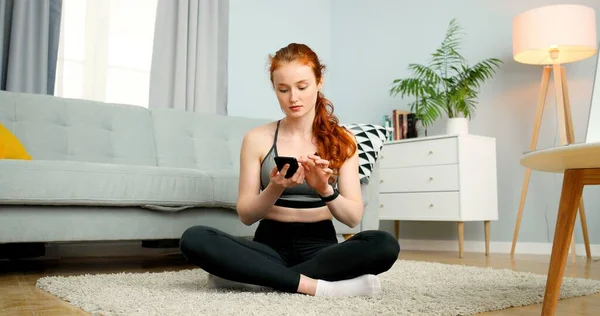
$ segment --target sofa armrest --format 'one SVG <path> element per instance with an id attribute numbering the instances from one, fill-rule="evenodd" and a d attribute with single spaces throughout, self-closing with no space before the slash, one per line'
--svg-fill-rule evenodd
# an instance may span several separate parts
<path id="1" fill-rule="evenodd" d="M 379 185 L 380 181 L 379 177 L 380 165 L 378 160 L 373 167 L 373 168 L 368 184 L 364 184 L 366 190 L 364 198 L 368 200 L 367 206 L 365 207 L 361 224 L 360 231 L 371 230 L 375 230 L 379 229 Z"/>

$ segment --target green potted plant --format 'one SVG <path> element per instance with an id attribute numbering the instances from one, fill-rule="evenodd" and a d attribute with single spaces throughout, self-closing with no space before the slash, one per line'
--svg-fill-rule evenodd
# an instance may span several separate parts
<path id="1" fill-rule="evenodd" d="M 414 101 L 409 104 L 411 111 L 425 128 L 433 123 L 444 113 L 449 117 L 445 131 L 449 134 L 468 134 L 468 122 L 472 117 L 477 105 L 477 96 L 481 85 L 488 79 L 492 78 L 502 61 L 495 58 L 490 58 L 479 62 L 470 67 L 467 61 L 459 52 L 461 30 L 455 18 L 449 24 L 445 37 L 440 46 L 432 55 L 427 65 L 417 64 L 409 64 L 408 68 L 413 74 L 412 78 L 395 79 L 389 91 L 390 95 L 403 97 L 408 96 L 414 97 Z"/>

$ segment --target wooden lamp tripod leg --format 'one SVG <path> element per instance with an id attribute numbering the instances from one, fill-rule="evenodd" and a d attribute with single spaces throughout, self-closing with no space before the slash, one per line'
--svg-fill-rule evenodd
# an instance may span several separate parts
<path id="1" fill-rule="evenodd" d="M 550 71 L 554 68 L 554 80 L 556 92 L 557 106 L 557 115 L 561 144 L 570 144 L 574 143 L 574 131 L 572 122 L 566 77 L 564 68 L 560 65 L 555 65 L 551 66 L 545 66 L 543 71 L 540 91 L 536 113 L 532 137 L 529 150 L 536 150 L 539 133 L 549 82 Z M 511 252 L 511 257 L 514 256 L 521 220 L 530 178 L 531 170 L 527 168 L 523 184 L 516 223 L 513 238 Z M 579 205 L 579 211 L 586 251 L 587 258 L 591 260 L 591 255 L 585 210 L 582 196 Z M 571 244 L 572 253 L 573 255 L 572 260 L 575 261 L 575 239 L 573 234 Z"/>
<path id="2" fill-rule="evenodd" d="M 546 66 L 543 70 L 542 77 L 535 118 L 532 136 L 529 149 L 531 151 L 536 149 L 542 117 L 548 89 L 551 68 Z M 511 252 L 511 257 L 514 255 L 516 244 L 518 237 L 522 215 L 531 174 L 531 169 L 527 168 L 526 169 L 524 180 L 522 187 L 520 200 L 518 213 L 514 231 Z"/>
<path id="3" fill-rule="evenodd" d="M 566 76 L 566 72 L 564 67 L 560 67 L 561 73 L 561 78 L 564 106 L 565 121 L 567 142 L 572 145 L 575 141 L 570 104 L 570 99 L 568 93 L 567 83 Z M 588 232 L 587 226 L 587 222 L 583 198 L 583 195 L 582 195 L 579 202 L 579 212 L 587 258 L 588 260 L 592 259 Z M 572 242 L 573 254 L 575 254 L 575 238 L 573 232 Z"/>
<path id="4" fill-rule="evenodd" d="M 556 105 L 557 114 L 557 118 L 558 128 L 560 139 L 560 145 L 565 145 L 569 143 L 568 140 L 567 126 L 565 100 L 565 95 L 564 93 L 565 89 L 563 85 L 563 68 L 560 64 L 553 64 L 553 73 L 557 106 Z M 572 262 L 576 261 L 574 230 L 571 239 L 571 244 Z"/>

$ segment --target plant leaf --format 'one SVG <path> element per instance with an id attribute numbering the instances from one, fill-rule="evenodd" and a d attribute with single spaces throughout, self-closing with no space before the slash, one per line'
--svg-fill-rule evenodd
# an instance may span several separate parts
<path id="1" fill-rule="evenodd" d="M 432 54 L 426 65 L 418 64 L 409 64 L 408 68 L 413 74 L 413 78 L 399 79 L 393 80 L 389 93 L 393 96 L 400 95 L 403 99 L 406 95 L 414 97 L 414 101 L 409 104 L 411 111 L 415 113 L 424 126 L 431 125 L 444 112 L 450 117 L 456 117 L 461 114 L 465 117 L 470 119 L 475 111 L 477 103 L 477 96 L 480 87 L 486 80 L 491 79 L 502 63 L 500 59 L 492 58 L 483 60 L 471 67 L 463 56 L 459 53 L 462 31 L 456 19 L 452 19 L 449 24 L 444 38 L 440 45 Z"/>

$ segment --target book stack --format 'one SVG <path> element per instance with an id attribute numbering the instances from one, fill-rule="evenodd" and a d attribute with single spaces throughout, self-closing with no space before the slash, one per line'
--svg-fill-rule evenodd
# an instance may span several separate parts
<path id="1" fill-rule="evenodd" d="M 390 133 L 388 135 L 388 140 L 391 141 L 405 139 L 414 138 L 418 137 L 416 126 L 416 121 L 415 114 L 408 111 L 398 110 L 393 110 L 391 115 L 384 115 L 383 119 L 383 123 Z"/>

